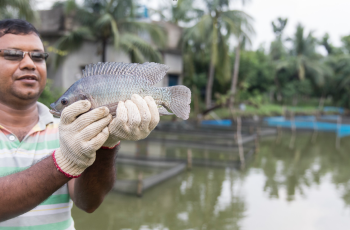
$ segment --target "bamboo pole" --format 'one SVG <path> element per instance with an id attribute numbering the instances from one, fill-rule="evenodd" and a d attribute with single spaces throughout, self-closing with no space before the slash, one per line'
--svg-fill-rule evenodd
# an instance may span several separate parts
<path id="1" fill-rule="evenodd" d="M 143 189 L 143 174 L 141 171 L 138 176 L 138 182 L 137 191 L 137 195 L 140 197 L 142 197 Z"/>
<path id="2" fill-rule="evenodd" d="M 282 134 L 282 130 L 281 126 L 277 126 L 277 136 L 275 141 L 277 145 L 278 143 L 279 145 L 281 138 Z"/>
<path id="3" fill-rule="evenodd" d="M 290 141 L 289 148 L 293 149 L 295 144 L 296 129 L 295 124 L 294 114 L 295 113 L 291 112 L 291 126 L 292 136 Z"/>
<path id="4" fill-rule="evenodd" d="M 189 149 L 187 151 L 187 169 L 190 170 L 192 169 L 192 151 L 193 150 Z"/>
<path id="5" fill-rule="evenodd" d="M 241 164 L 241 168 L 244 169 L 245 165 L 244 151 L 242 143 L 241 128 L 241 118 L 239 115 L 237 118 L 237 142 L 239 150 L 239 155 Z"/>
<path id="6" fill-rule="evenodd" d="M 259 151 L 259 146 L 260 148 L 259 143 L 260 136 L 259 138 L 260 134 L 260 129 L 258 126 L 256 129 L 255 144 L 255 153 L 258 153 Z"/>
<path id="7" fill-rule="evenodd" d="M 336 142 L 336 149 L 339 149 L 340 147 L 340 140 L 339 131 L 341 128 L 341 116 L 338 116 L 337 121 L 337 129 L 338 133 L 337 131 Z"/>
<path id="8" fill-rule="evenodd" d="M 315 143 L 316 142 L 317 134 L 318 136 L 317 121 L 317 117 L 316 115 L 314 122 L 313 120 L 313 125 L 314 131 L 312 135 L 312 143 Z"/>

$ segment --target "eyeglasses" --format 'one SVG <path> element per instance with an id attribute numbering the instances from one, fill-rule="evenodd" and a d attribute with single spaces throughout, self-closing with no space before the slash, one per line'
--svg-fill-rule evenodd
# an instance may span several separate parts
<path id="1" fill-rule="evenodd" d="M 48 53 L 35 51 L 36 52 L 26 52 L 19 50 L 12 50 L 0 49 L 0 56 L 4 57 L 6 60 L 17 61 L 21 61 L 25 56 L 25 54 L 28 54 L 33 61 L 36 62 L 41 62 L 45 61 L 48 57 L 49 55 Z"/>

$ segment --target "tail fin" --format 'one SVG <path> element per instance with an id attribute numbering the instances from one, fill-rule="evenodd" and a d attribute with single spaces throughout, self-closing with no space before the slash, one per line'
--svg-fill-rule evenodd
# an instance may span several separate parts
<path id="1" fill-rule="evenodd" d="M 191 93 L 190 89 L 185 86 L 181 85 L 169 87 L 171 101 L 169 106 L 171 111 L 177 116 L 185 120 L 189 118 L 190 109 L 191 97 Z"/>

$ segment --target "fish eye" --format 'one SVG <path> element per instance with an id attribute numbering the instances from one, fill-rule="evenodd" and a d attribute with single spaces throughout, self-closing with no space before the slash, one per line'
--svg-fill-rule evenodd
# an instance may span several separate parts
<path id="1" fill-rule="evenodd" d="M 67 105 L 68 104 L 68 100 L 66 98 L 62 98 L 61 101 L 62 106 L 63 105 Z"/>

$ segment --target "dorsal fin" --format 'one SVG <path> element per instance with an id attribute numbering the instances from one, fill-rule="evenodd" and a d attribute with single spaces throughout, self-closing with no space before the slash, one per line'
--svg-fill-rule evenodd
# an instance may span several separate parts
<path id="1" fill-rule="evenodd" d="M 86 65 L 84 71 L 83 69 L 83 74 L 82 78 L 95 75 L 123 75 L 127 74 L 134 75 L 138 76 L 146 81 L 147 81 L 148 85 L 153 85 L 159 82 L 165 75 L 169 68 L 169 67 L 163 64 L 148 62 L 142 64 L 134 63 L 107 62 L 103 63 L 99 62 L 100 63 Z"/>

